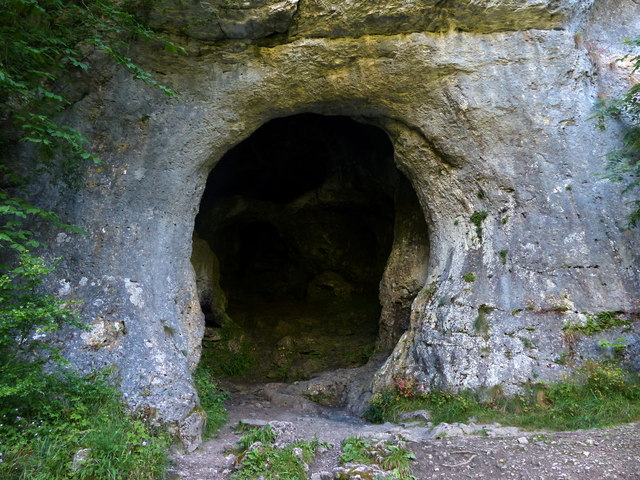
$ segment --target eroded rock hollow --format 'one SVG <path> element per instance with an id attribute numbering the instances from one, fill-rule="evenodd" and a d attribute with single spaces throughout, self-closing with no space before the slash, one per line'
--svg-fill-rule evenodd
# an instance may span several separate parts
<path id="1" fill-rule="evenodd" d="M 320 371 L 363 364 L 374 351 L 380 327 L 378 347 L 389 349 L 408 327 L 411 303 L 424 282 L 428 260 L 428 235 L 422 212 L 411 186 L 394 165 L 393 148 L 387 135 L 381 129 L 346 118 L 305 114 L 270 121 L 227 153 L 210 174 L 196 219 L 192 257 L 201 305 L 211 337 L 223 342 L 224 328 L 238 327 L 249 335 L 253 352 L 245 352 L 259 357 L 248 372 L 252 377 L 285 380 L 307 378 Z M 414 250 L 390 251 L 408 242 L 415 244 Z M 226 348 L 215 343 L 210 348 Z"/>
<path id="2" fill-rule="evenodd" d="M 600 179 L 604 155 L 621 144 L 620 129 L 595 130 L 591 117 L 596 99 L 628 89 L 630 72 L 622 61 L 622 40 L 640 31 L 640 6 L 635 0 L 488 1 L 327 1 L 175 2 L 146 2 L 142 15 L 186 46 L 189 56 L 170 56 L 149 45 L 132 46 L 145 67 L 181 95 L 174 100 L 115 69 L 76 79 L 69 117 L 85 134 L 109 168 L 86 168 L 79 192 L 60 192 L 45 184 L 33 197 L 89 235 L 50 233 L 51 257 L 61 257 L 59 295 L 83 301 L 81 315 L 91 330 L 58 338 L 67 356 L 80 371 L 111 367 L 132 408 L 143 408 L 175 426 L 189 450 L 198 445 L 202 418 L 190 373 L 200 361 L 205 322 L 218 329 L 228 320 L 264 338 L 274 352 L 295 336 L 303 340 L 295 363 L 301 376 L 314 374 L 313 360 L 324 355 L 317 339 L 329 331 L 363 352 L 374 343 L 381 352 L 393 350 L 366 387 L 370 393 L 399 375 L 415 375 L 432 387 L 452 389 L 500 387 L 506 394 L 518 392 L 527 382 L 558 379 L 585 359 L 606 356 L 598 340 L 627 337 L 630 363 L 638 364 L 638 234 L 624 229 L 629 208 L 618 186 Z M 567 325 L 581 324 L 604 313 L 621 324 L 596 335 L 567 334 Z"/>

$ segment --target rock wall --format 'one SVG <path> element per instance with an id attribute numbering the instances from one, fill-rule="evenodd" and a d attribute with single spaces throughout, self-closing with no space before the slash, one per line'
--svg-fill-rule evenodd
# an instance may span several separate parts
<path id="1" fill-rule="evenodd" d="M 109 167 L 85 170 L 80 192 L 58 192 L 44 184 L 33 196 L 48 206 L 52 203 L 66 221 L 83 227 L 89 235 L 52 234 L 52 256 L 63 256 L 59 294 L 85 301 L 81 311 L 92 331 L 62 337 L 68 357 L 83 370 L 114 366 L 132 408 L 147 408 L 176 426 L 189 450 L 199 443 L 200 410 L 190 375 L 199 358 L 203 325 L 190 258 L 194 220 L 206 179 L 216 162 L 230 149 L 270 119 L 306 112 L 348 116 L 384 129 L 394 144 L 396 165 L 409 180 L 419 200 L 429 231 L 427 276 L 412 306 L 410 326 L 375 379 L 378 387 L 398 373 L 413 372 L 435 386 L 455 389 L 500 386 L 511 393 L 526 381 L 556 379 L 568 369 L 561 358 L 597 355 L 596 338 L 567 338 L 562 329 L 569 322 L 585 322 L 586 315 L 610 310 L 630 317 L 639 310 L 638 232 L 623 230 L 628 209 L 618 187 L 595 176 L 603 167 L 602 156 L 621 142 L 616 128 L 598 132 L 590 118 L 597 97 L 623 88 L 626 74 L 612 59 L 622 51 L 621 40 L 640 31 L 640 6 L 635 0 L 506 0 L 456 1 L 265 0 L 163 3 L 146 13 L 153 24 L 180 38 L 190 56 L 173 57 L 149 45 L 136 46 L 145 66 L 181 95 L 171 100 L 115 69 L 76 82 L 77 100 L 69 114 Z M 394 260 L 406 247 L 399 237 L 381 288 L 389 288 L 393 269 L 415 268 Z M 638 325 L 624 336 L 637 338 Z"/>

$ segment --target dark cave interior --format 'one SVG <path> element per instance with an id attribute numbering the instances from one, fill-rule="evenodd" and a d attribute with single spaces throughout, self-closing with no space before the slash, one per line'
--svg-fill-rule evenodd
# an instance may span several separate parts
<path id="1" fill-rule="evenodd" d="M 230 328 L 242 334 L 234 339 L 224 333 L 205 336 L 215 341 L 203 343 L 207 359 L 207 348 L 248 349 L 254 360 L 251 371 L 254 376 L 288 380 L 306 378 L 319 371 L 365 363 L 375 347 L 380 313 L 379 286 L 393 244 L 396 190 L 409 184 L 394 166 L 392 145 L 384 130 L 345 117 L 302 114 L 270 121 L 228 152 L 219 162 L 209 176 L 195 224 L 193 264 L 197 273 L 199 294 L 208 332 Z M 225 362 L 224 358 L 212 354 L 216 362 Z M 203 247 L 196 251 L 196 237 Z"/>

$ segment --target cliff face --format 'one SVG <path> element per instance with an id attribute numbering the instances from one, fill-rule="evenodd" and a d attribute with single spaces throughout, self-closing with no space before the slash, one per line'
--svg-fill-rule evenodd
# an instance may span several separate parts
<path id="1" fill-rule="evenodd" d="M 168 1 L 154 3 L 147 15 L 152 24 L 182 38 L 190 56 L 175 58 L 146 45 L 138 46 L 144 65 L 181 95 L 170 100 L 115 71 L 94 81 L 69 113 L 109 166 L 103 170 L 87 169 L 81 191 L 71 195 L 42 188 L 40 200 L 55 205 L 65 220 L 89 231 L 89 236 L 58 235 L 51 242 L 55 255 L 64 257 L 60 294 L 84 300 L 83 316 L 93 329 L 64 338 L 67 355 L 81 369 L 115 366 L 131 406 L 148 408 L 176 426 L 189 449 L 198 445 L 201 419 L 190 373 L 199 360 L 204 324 L 191 257 L 194 222 L 209 173 L 225 153 L 270 120 L 305 113 L 345 116 L 383 129 L 393 145 L 395 167 L 410 183 L 428 228 L 428 238 L 399 199 L 395 202 L 395 233 L 380 290 L 382 309 L 378 346 L 394 349 L 373 383 L 379 386 L 397 374 L 415 373 L 434 386 L 457 389 L 499 386 L 512 393 L 529 380 L 553 380 L 567 371 L 566 360 L 598 355 L 597 337 L 567 334 L 562 328 L 603 312 L 617 312 L 617 318 L 631 320 L 639 305 L 638 233 L 622 230 L 628 210 L 618 188 L 595 175 L 603 170 L 603 155 L 620 143 L 616 128 L 600 132 L 589 118 L 599 94 L 612 94 L 625 86 L 625 66 L 614 61 L 623 39 L 640 32 L 640 5 L 633 0 L 411 1 L 318 0 L 185 2 L 184 6 Z M 637 353 L 638 326 L 605 332 L 603 338 L 626 336 Z"/>

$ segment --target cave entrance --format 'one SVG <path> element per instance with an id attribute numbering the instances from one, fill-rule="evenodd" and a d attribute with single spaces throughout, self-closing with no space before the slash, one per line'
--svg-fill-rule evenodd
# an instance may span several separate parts
<path id="1" fill-rule="evenodd" d="M 398 194 L 404 198 L 409 190 L 415 207 L 417 202 L 409 183 L 394 166 L 392 145 L 384 130 L 359 123 L 347 117 L 302 114 L 269 121 L 224 156 L 210 174 L 196 220 L 192 259 L 196 275 L 199 296 L 207 327 L 203 344 L 203 359 L 217 374 L 287 381 L 307 378 L 320 371 L 364 364 L 373 352 L 378 338 L 381 314 L 380 285 L 393 246 Z M 405 311 L 395 326 L 396 330 L 406 329 L 409 314 Z"/>

